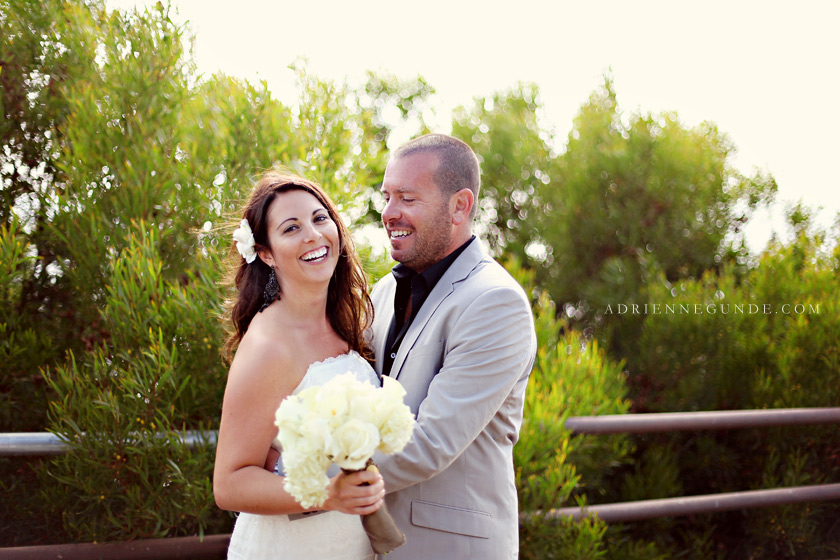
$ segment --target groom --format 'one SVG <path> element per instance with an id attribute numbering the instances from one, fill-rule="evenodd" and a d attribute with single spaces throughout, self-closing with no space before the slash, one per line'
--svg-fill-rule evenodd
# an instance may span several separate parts
<path id="1" fill-rule="evenodd" d="M 398 526 L 405 532 L 408 542 L 388 555 L 387 559 L 516 559 L 518 554 L 518 511 L 512 451 L 521 427 L 525 389 L 536 351 L 536 340 L 529 300 L 520 286 L 498 263 L 484 253 L 472 230 L 480 184 L 480 168 L 474 152 L 463 142 L 447 135 L 431 134 L 413 140 L 394 151 L 387 166 L 381 190 L 387 202 L 382 217 L 391 242 L 391 256 L 400 263 L 374 287 L 371 295 L 375 309 L 373 336 L 377 373 L 398 379 L 407 392 L 406 401 L 418 419 L 411 441 L 400 454 L 376 457 L 389 493 L 385 501 Z"/>

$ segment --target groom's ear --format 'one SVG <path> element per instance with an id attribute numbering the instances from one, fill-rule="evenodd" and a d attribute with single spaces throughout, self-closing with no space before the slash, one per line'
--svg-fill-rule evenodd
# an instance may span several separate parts
<path id="1" fill-rule="evenodd" d="M 451 198 L 450 203 L 452 210 L 452 223 L 455 225 L 460 225 L 466 222 L 470 221 L 470 214 L 475 201 L 473 192 L 469 188 L 464 188 L 455 193 Z"/>

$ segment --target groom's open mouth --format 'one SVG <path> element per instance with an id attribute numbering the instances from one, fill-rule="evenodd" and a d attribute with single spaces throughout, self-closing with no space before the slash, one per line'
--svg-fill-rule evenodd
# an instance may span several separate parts
<path id="1" fill-rule="evenodd" d="M 393 240 L 403 239 L 411 235 L 412 231 L 395 229 L 390 231 L 389 234 L 390 239 Z"/>

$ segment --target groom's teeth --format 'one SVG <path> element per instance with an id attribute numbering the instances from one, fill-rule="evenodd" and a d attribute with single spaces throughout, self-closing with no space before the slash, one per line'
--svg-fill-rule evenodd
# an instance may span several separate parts
<path id="1" fill-rule="evenodd" d="M 406 237 L 411 234 L 410 233 L 409 231 L 398 230 L 394 230 L 390 232 L 390 236 L 393 238 L 401 238 Z"/>
<path id="2" fill-rule="evenodd" d="M 327 251 L 326 247 L 322 247 L 322 248 L 314 250 L 308 253 L 304 254 L 301 258 L 306 261 L 311 261 L 316 260 L 326 255 Z"/>

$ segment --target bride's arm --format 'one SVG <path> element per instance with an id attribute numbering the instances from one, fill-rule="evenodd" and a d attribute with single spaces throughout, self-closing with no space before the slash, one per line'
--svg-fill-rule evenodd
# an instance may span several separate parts
<path id="1" fill-rule="evenodd" d="M 213 486 L 216 503 L 221 509 L 262 514 L 294 513 L 307 511 L 283 489 L 284 479 L 264 469 L 268 450 L 276 434 L 274 414 L 279 402 L 293 390 L 298 380 L 288 374 L 292 366 L 276 345 L 260 344 L 258 340 L 245 337 L 231 365 L 222 408 L 222 417 L 217 444 Z M 320 509 L 330 509 L 353 514 L 365 514 L 373 512 L 381 506 L 385 486 L 377 473 L 361 472 L 350 475 L 339 474 L 331 479 L 328 500 Z M 371 486 L 360 486 L 368 482 Z"/>

